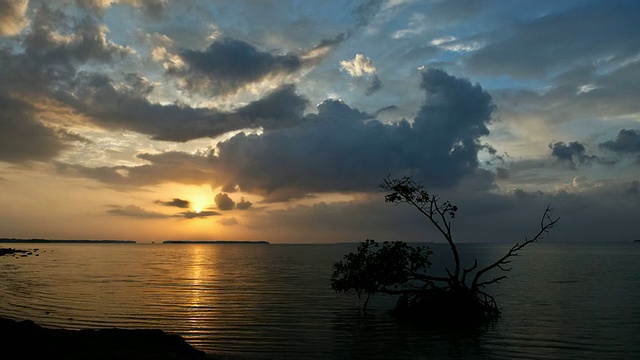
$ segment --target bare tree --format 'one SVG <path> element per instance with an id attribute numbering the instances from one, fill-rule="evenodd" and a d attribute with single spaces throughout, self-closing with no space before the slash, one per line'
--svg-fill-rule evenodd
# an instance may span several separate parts
<path id="1" fill-rule="evenodd" d="M 480 269 L 477 260 L 468 268 L 462 268 L 457 247 L 453 239 L 451 222 L 455 217 L 458 207 L 447 201 L 443 201 L 436 195 L 429 194 L 422 185 L 406 176 L 401 178 L 385 178 L 380 186 L 386 192 L 385 201 L 396 204 L 405 203 L 411 205 L 427 218 L 448 243 L 454 262 L 453 269 L 445 268 L 446 276 L 432 276 L 426 273 L 430 265 L 427 257 L 432 251 L 422 248 L 411 249 L 403 242 L 385 243 L 381 249 L 377 252 L 378 245 L 371 239 L 359 245 L 357 254 L 351 253 L 345 256 L 345 261 L 335 264 L 332 279 L 332 286 L 336 291 L 347 292 L 351 291 L 368 293 L 365 308 L 370 294 L 377 292 L 400 295 L 396 309 L 398 313 L 414 314 L 418 313 L 435 314 L 454 320 L 465 319 L 490 318 L 498 316 L 500 312 L 494 298 L 483 290 L 487 286 L 499 282 L 507 277 L 505 273 L 512 269 L 508 266 L 524 247 L 543 238 L 559 222 L 559 217 L 552 217 L 552 207 L 548 206 L 541 216 L 538 233 L 520 243 L 516 243 L 502 257 Z M 482 279 L 494 269 L 502 272 L 488 279 Z"/>

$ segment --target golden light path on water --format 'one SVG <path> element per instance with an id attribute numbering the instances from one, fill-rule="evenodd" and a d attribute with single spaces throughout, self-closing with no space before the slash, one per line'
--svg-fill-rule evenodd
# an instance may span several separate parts
<path id="1" fill-rule="evenodd" d="M 325 245 L 95 245 L 39 244 L 39 256 L 20 258 L 0 257 L 0 316 L 16 319 L 29 319 L 48 327 L 75 329 L 116 327 L 127 328 L 157 328 L 182 335 L 193 346 L 211 353 L 266 358 L 458 358 L 532 358 L 563 359 L 569 357 L 592 358 L 640 358 L 637 331 L 640 325 L 640 261 L 640 247 L 630 244 L 581 245 L 537 244 L 515 262 L 510 278 L 492 291 L 503 310 L 502 319 L 482 331 L 448 334 L 398 323 L 387 312 L 395 302 L 389 296 L 374 296 L 366 314 L 357 309 L 361 304 L 356 297 L 334 293 L 329 286 L 332 264 L 354 248 L 353 244 Z M 461 257 L 479 253 L 479 263 L 504 252 L 505 245 L 483 245 L 461 244 Z M 433 268 L 441 268 L 450 258 L 435 256 Z M 447 252 L 446 244 L 431 244 L 435 253 Z"/>

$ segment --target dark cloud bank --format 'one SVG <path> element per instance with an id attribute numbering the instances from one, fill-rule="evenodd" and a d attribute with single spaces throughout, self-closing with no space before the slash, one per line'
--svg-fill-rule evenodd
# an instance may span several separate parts
<path id="1" fill-rule="evenodd" d="M 161 105 L 146 100 L 155 88 L 144 76 L 136 73 L 107 75 L 87 70 L 95 66 L 110 66 L 132 54 L 132 49 L 114 44 L 106 38 L 106 29 L 97 18 L 89 14 L 71 15 L 42 3 L 34 8 L 29 30 L 22 35 L 11 39 L 12 46 L 0 46 L 0 101 L 2 105 L 1 160 L 12 162 L 43 161 L 54 158 L 74 140 L 65 129 L 53 129 L 44 124 L 31 104 L 21 99 L 45 99 L 55 101 L 82 115 L 99 126 L 109 129 L 126 129 L 148 135 L 157 140 L 182 142 L 203 137 L 213 137 L 244 128 L 258 128 L 271 129 L 295 125 L 300 120 L 307 101 L 295 93 L 293 86 L 283 86 L 265 97 L 233 111 L 191 107 L 180 104 Z M 205 51 L 185 50 L 179 54 L 187 66 L 182 70 L 169 69 L 166 75 L 176 77 L 203 94 L 230 94 L 244 87 L 266 79 L 294 74 L 301 69 L 316 65 L 327 52 L 344 40 L 344 35 L 339 35 L 335 39 L 325 40 L 307 51 L 296 54 L 276 55 L 262 51 L 243 41 L 231 39 L 216 40 Z M 20 15 L 12 12 L 0 18 L 5 30 L 0 30 L 0 37 L 8 34 Z M 161 12 L 157 1 L 143 1 L 138 4 L 142 10 L 152 14 Z M 79 5 L 100 15 L 103 6 L 95 2 L 81 1 Z M 206 80 L 206 86 L 198 87 L 196 82 Z M 10 139 L 22 138 L 21 143 Z"/>
<path id="2" fill-rule="evenodd" d="M 238 187 L 243 191 L 265 196 L 265 201 L 279 201 L 302 197 L 312 193 L 339 191 L 368 191 L 376 188 L 379 181 L 388 174 L 410 174 L 432 186 L 445 187 L 455 185 L 463 178 L 479 171 L 478 152 L 486 148 L 479 140 L 490 132 L 487 127 L 494 107 L 490 96 L 479 86 L 436 69 L 422 72 L 421 90 L 425 92 L 425 102 L 411 124 L 405 120 L 392 124 L 384 124 L 376 120 L 374 116 L 350 107 L 340 100 L 326 100 L 318 106 L 317 113 L 303 114 L 305 99 L 288 86 L 278 90 L 262 99 L 237 110 L 233 115 L 238 119 L 261 115 L 258 122 L 265 132 L 260 135 L 248 135 L 241 133 L 218 145 L 217 151 L 204 155 L 190 155 L 181 153 L 143 154 L 138 157 L 150 161 L 149 165 L 127 168 L 128 174 L 125 178 L 117 172 L 126 169 L 121 167 L 91 169 L 73 165 L 60 165 L 61 170 L 73 171 L 105 182 L 137 185 L 165 181 L 175 181 L 183 183 L 199 183 L 208 182 L 230 190 Z M 202 135 L 203 131 L 195 131 L 189 122 L 181 122 L 167 115 L 167 133 L 176 134 L 188 129 Z M 161 130 L 163 122 L 158 126 L 149 126 L 149 129 Z M 222 209 L 230 204 L 221 200 Z"/>

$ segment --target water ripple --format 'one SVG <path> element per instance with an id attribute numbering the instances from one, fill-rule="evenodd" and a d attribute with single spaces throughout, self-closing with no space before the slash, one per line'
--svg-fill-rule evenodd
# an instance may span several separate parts
<path id="1" fill-rule="evenodd" d="M 18 319 L 28 318 L 50 327 L 75 329 L 116 327 L 139 328 L 159 328 L 182 335 L 194 346 L 209 352 L 259 358 L 315 358 L 430 359 L 434 358 L 525 359 L 602 358 L 640 358 L 640 346 L 635 339 L 640 329 L 640 265 L 638 248 L 585 249 L 563 245 L 541 244 L 514 263 L 516 270 L 505 284 L 496 288 L 496 296 L 504 311 L 503 317 L 493 326 L 473 334 L 439 333 L 420 327 L 398 324 L 386 311 L 393 306 L 394 298 L 376 295 L 370 302 L 371 310 L 363 314 L 358 308 L 361 303 L 352 296 L 336 294 L 330 289 L 329 280 L 333 263 L 353 248 L 347 245 L 319 246 L 272 245 L 268 246 L 147 245 L 105 246 L 50 244 L 42 247 L 41 256 L 16 260 L 0 259 L 0 315 Z M 474 247 L 461 247 L 463 254 L 491 255 L 503 248 L 486 245 Z M 604 273 L 593 268 L 612 270 Z"/>

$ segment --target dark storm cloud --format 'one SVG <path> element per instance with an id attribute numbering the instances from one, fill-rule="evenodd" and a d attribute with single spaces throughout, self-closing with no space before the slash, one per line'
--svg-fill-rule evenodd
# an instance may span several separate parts
<path id="1" fill-rule="evenodd" d="M 106 64 L 130 53 L 130 49 L 115 45 L 106 38 L 107 29 L 88 14 L 73 16 L 41 4 L 34 10 L 30 28 L 16 48 L 0 47 L 0 90 L 53 98 L 71 107 L 98 125 L 108 129 L 126 129 L 149 135 L 155 140 L 176 141 L 182 142 L 203 137 L 213 137 L 232 131 L 248 127 L 270 129 L 294 125 L 302 119 L 307 100 L 296 94 L 293 86 L 285 85 L 262 98 L 234 111 L 223 111 L 177 104 L 164 105 L 150 102 L 145 98 L 153 91 L 153 85 L 140 74 L 125 74 L 121 82 L 103 75 L 87 72 L 85 65 Z M 250 45 L 231 40 L 200 54 L 193 52 L 186 56 L 197 71 L 207 73 L 225 83 L 232 83 L 239 77 L 234 86 L 281 73 L 295 72 L 301 66 L 315 65 L 326 51 L 336 46 L 345 39 L 343 35 L 314 46 L 307 54 L 278 56 L 252 49 Z M 5 124 L 3 136 L 11 137 L 11 132 L 26 124 Z M 36 123 L 33 138 L 41 138 L 49 131 Z M 87 6 L 107 6 L 102 2 L 81 2 Z M 71 132 L 57 134 L 62 138 L 77 141 L 70 138 Z M 53 148 L 45 140 L 43 151 Z"/>
<path id="2" fill-rule="evenodd" d="M 53 90 L 60 91 L 68 88 L 68 82 L 74 78 L 78 67 L 84 65 L 104 64 L 123 57 L 132 52 L 129 48 L 118 46 L 106 39 L 107 29 L 90 16 L 70 16 L 62 11 L 49 8 L 46 4 L 42 3 L 36 7 L 31 18 L 30 30 L 21 37 L 16 39 L 12 46 L 0 46 L 0 89 L 10 92 L 19 92 L 30 95 L 41 95 L 50 96 Z"/>
<path id="3" fill-rule="evenodd" d="M 49 160 L 59 154 L 66 146 L 63 140 L 65 136 L 39 122 L 36 117 L 35 112 L 32 106 L 23 101 L 10 97 L 0 91 L 0 161 L 18 163 L 32 160 L 41 161 Z"/>
<path id="4" fill-rule="evenodd" d="M 217 207 L 221 210 L 226 211 L 231 210 L 235 208 L 235 202 L 230 198 L 228 194 L 224 193 L 218 193 L 214 198 Z"/>
<path id="5" fill-rule="evenodd" d="M 622 129 L 618 134 L 615 140 L 611 140 L 601 143 L 600 147 L 616 152 L 623 153 L 640 153 L 640 130 L 632 129 Z"/>
<path id="6" fill-rule="evenodd" d="M 214 42 L 204 51 L 187 50 L 179 55 L 189 68 L 185 71 L 173 69 L 169 72 L 184 76 L 187 87 L 191 91 L 215 94 L 227 94 L 234 93 L 248 84 L 255 83 L 271 76 L 292 74 L 302 67 L 302 61 L 298 56 L 290 54 L 284 55 L 274 55 L 270 53 L 260 51 L 253 46 L 240 40 L 226 38 Z"/>
<path id="7" fill-rule="evenodd" d="M 275 91 L 271 92 L 261 99 L 250 103 L 236 111 L 235 115 L 251 120 L 252 125 L 257 125 L 262 127 L 266 130 L 274 129 L 296 125 L 302 117 L 308 102 L 308 100 L 297 94 L 293 85 L 284 85 Z"/>
<path id="8" fill-rule="evenodd" d="M 637 18 L 631 14 L 640 13 L 640 3 L 633 1 L 619 2 L 601 1 L 588 3 L 557 13 L 553 13 L 536 19 L 526 24 L 516 25 L 512 30 L 501 29 L 486 40 L 489 44 L 470 55 L 466 62 L 467 66 L 472 70 L 501 76 L 508 75 L 519 77 L 542 77 L 554 71 L 564 71 L 572 67 L 605 61 L 611 64 L 619 64 L 625 61 L 628 57 L 637 55 L 637 50 L 640 46 L 640 29 L 637 25 Z"/>
<path id="9" fill-rule="evenodd" d="M 261 82 L 265 80 L 282 79 L 299 71 L 303 68 L 317 65 L 327 52 L 339 45 L 345 38 L 345 34 L 340 34 L 334 38 L 323 40 L 317 45 L 305 52 L 278 55 L 260 50 L 245 41 L 228 38 L 217 40 L 211 44 L 204 51 L 186 50 L 179 54 L 186 67 L 171 66 L 166 73 L 181 78 L 184 87 L 191 92 L 218 95 L 232 94 L 249 85 Z"/>
<path id="10" fill-rule="evenodd" d="M 478 166 L 477 153 L 482 147 L 477 139 L 489 133 L 486 125 L 490 120 L 493 107 L 490 96 L 477 85 L 472 85 L 469 81 L 451 76 L 440 70 L 428 70 L 423 75 L 422 89 L 426 91 L 426 100 L 412 126 L 406 121 L 391 125 L 382 124 L 367 114 L 352 108 L 340 101 L 328 100 L 319 105 L 317 114 L 309 114 L 299 126 L 280 131 L 272 131 L 259 136 L 240 134 L 226 142 L 219 144 L 219 159 L 221 167 L 235 175 L 230 179 L 244 191 L 257 192 L 267 197 L 267 201 L 277 201 L 304 196 L 311 192 L 360 190 L 374 188 L 386 174 L 411 173 L 433 185 L 453 185 L 463 176 L 474 173 Z"/>
<path id="11" fill-rule="evenodd" d="M 189 208 L 190 204 L 191 203 L 187 200 L 180 199 L 178 198 L 174 198 L 173 200 L 169 201 L 155 201 L 155 203 L 165 206 L 183 208 Z"/>
<path id="12" fill-rule="evenodd" d="M 572 168 L 579 164 L 585 164 L 597 159 L 596 155 L 587 155 L 584 145 L 579 142 L 575 141 L 568 144 L 562 142 L 558 142 L 548 145 L 551 150 L 551 155 L 562 162 L 567 162 Z"/>
<path id="13" fill-rule="evenodd" d="M 103 76 L 81 73 L 73 87 L 64 94 L 60 94 L 60 99 L 69 104 L 79 111 L 89 116 L 99 125 L 109 128 L 122 128 L 149 135 L 156 140 L 184 142 L 193 139 L 218 136 L 231 131 L 252 127 L 262 127 L 269 129 L 294 125 L 302 116 L 307 100 L 296 94 L 294 86 L 284 86 L 270 93 L 263 98 L 231 112 L 205 108 L 194 108 L 184 105 L 163 105 L 149 102 L 143 95 L 150 91 L 149 84 L 135 76 L 130 77 L 133 82 L 129 84 L 116 84 L 110 79 Z"/>
<path id="14" fill-rule="evenodd" d="M 105 37 L 105 28 L 90 17 L 72 17 L 59 10 L 54 10 L 41 3 L 34 11 L 31 20 L 30 30 L 17 40 L 13 47 L 7 46 L 0 47 L 0 133 L 0 161 L 20 162 L 30 160 L 48 160 L 59 154 L 68 142 L 78 142 L 89 143 L 89 140 L 70 130 L 60 127 L 51 128 L 42 124 L 37 107 L 18 98 L 28 99 L 35 104 L 43 96 L 51 95 L 52 89 L 60 90 L 67 87 L 67 83 L 75 74 L 77 65 L 91 63 L 104 63 L 128 54 L 128 50 L 107 41 Z"/>
<path id="15" fill-rule="evenodd" d="M 46 64 L 50 66 L 65 66 L 76 63 L 84 63 L 88 61 L 111 61 L 115 55 L 127 55 L 130 51 L 125 48 L 116 45 L 106 40 L 106 28 L 90 16 L 78 17 L 72 17 L 59 10 L 53 10 L 42 4 L 37 10 L 32 20 L 31 30 L 24 39 L 25 53 L 30 60 L 38 61 L 41 65 Z"/>
<path id="16" fill-rule="evenodd" d="M 282 201 L 306 197 L 313 193 L 337 191 L 366 191 L 375 189 L 382 178 L 388 174 L 410 174 L 432 186 L 453 186 L 466 176 L 479 172 L 477 153 L 485 148 L 478 139 L 490 133 L 486 126 L 490 120 L 493 109 L 491 98 L 479 85 L 473 85 L 467 80 L 451 76 L 440 70 L 433 69 L 423 72 L 421 88 L 425 91 L 425 101 L 412 125 L 406 121 L 390 124 L 382 124 L 371 115 L 353 108 L 339 100 L 326 100 L 318 106 L 317 112 L 303 116 L 300 112 L 295 126 L 274 128 L 259 135 L 239 134 L 219 144 L 216 153 L 191 155 L 178 152 L 154 155 L 144 154 L 138 156 L 151 164 L 134 167 L 109 167 L 92 169 L 75 165 L 59 165 L 59 171 L 94 178 L 105 182 L 126 185 L 172 181 L 182 183 L 207 183 L 229 189 L 239 186 L 240 190 L 264 196 L 266 201 Z M 282 102 L 280 106 L 299 106 Z M 288 115 L 288 110 L 277 110 Z"/>

